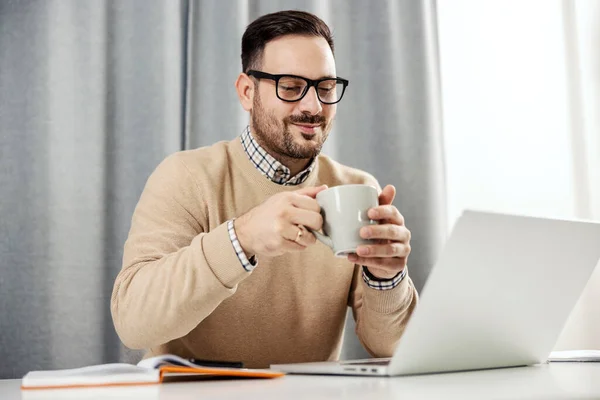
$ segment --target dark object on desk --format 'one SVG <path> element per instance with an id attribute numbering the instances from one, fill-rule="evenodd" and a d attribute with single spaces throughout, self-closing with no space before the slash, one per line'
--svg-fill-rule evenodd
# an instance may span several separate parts
<path id="1" fill-rule="evenodd" d="M 228 368 L 244 368 L 243 362 L 221 361 L 209 360 L 193 359 L 189 359 L 190 362 L 196 365 L 201 366 L 213 367 Z"/>

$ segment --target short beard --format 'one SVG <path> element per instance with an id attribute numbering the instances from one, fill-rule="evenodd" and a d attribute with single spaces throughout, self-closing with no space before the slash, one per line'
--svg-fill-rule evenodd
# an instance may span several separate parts
<path id="1" fill-rule="evenodd" d="M 306 114 L 290 116 L 281 121 L 277 119 L 274 115 L 263 108 L 258 92 L 256 90 L 252 108 L 251 119 L 253 130 L 253 134 L 261 146 L 269 149 L 275 153 L 276 158 L 301 159 L 311 159 L 319 155 L 323 145 L 329 134 L 330 126 L 322 115 L 306 115 Z M 305 147 L 295 142 L 289 126 L 293 123 L 321 124 L 322 136 L 316 146 Z M 305 136 L 307 141 L 312 139 Z"/>

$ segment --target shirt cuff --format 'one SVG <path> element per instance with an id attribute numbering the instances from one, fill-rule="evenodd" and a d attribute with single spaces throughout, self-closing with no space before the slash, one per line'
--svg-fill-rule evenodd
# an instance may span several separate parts
<path id="1" fill-rule="evenodd" d="M 249 272 L 253 270 L 257 265 L 257 261 L 254 255 L 249 260 L 240 244 L 235 232 L 234 223 L 234 219 L 232 219 L 227 222 L 227 227 L 230 239 L 235 251 L 238 258 L 242 266 L 245 270 Z"/>
<path id="2" fill-rule="evenodd" d="M 380 279 L 371 274 L 368 270 L 364 265 L 362 268 L 362 276 L 364 281 L 370 288 L 378 290 L 389 290 L 393 289 L 401 283 L 407 273 L 407 269 L 406 267 L 394 277 L 390 279 Z"/>

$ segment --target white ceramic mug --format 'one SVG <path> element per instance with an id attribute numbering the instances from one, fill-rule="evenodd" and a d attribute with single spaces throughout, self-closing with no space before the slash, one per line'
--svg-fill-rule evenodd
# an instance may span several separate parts
<path id="1" fill-rule="evenodd" d="M 377 221 L 371 220 L 367 215 L 368 210 L 378 205 L 378 192 L 374 186 L 359 184 L 350 184 L 332 187 L 318 193 L 316 199 L 321 208 L 321 214 L 323 218 L 323 233 L 312 231 L 318 240 L 331 248 L 337 257 L 343 257 L 356 252 L 357 246 L 375 243 L 371 240 L 360 238 L 360 229 L 364 226 L 377 224 Z"/>

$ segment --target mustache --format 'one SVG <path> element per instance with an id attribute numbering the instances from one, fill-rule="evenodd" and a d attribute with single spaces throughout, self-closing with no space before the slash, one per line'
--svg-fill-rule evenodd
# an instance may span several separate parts
<path id="1" fill-rule="evenodd" d="M 292 123 L 301 124 L 317 124 L 324 125 L 326 122 L 326 118 L 321 115 L 311 115 L 303 114 L 301 115 L 293 115 L 287 118 L 286 118 L 288 122 Z"/>

